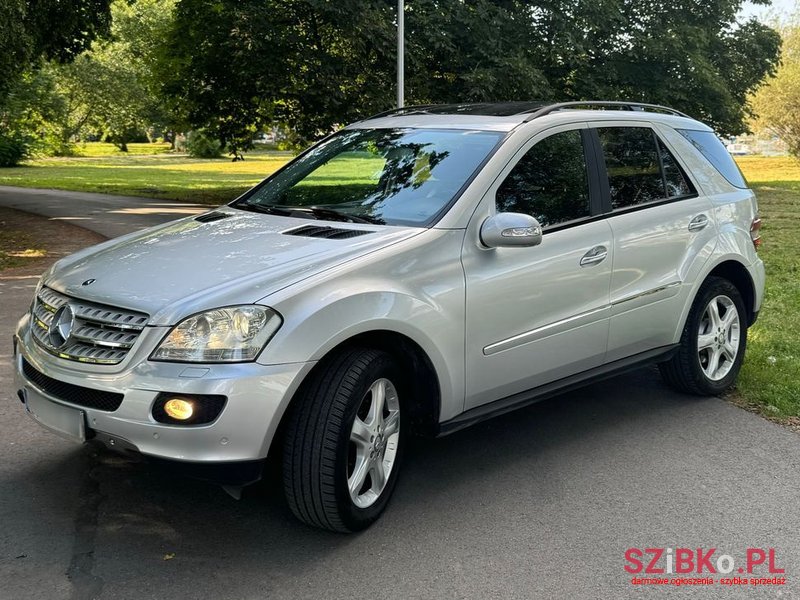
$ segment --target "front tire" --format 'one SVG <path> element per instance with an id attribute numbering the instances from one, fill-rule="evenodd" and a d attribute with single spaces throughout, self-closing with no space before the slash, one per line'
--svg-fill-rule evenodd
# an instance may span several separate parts
<path id="1" fill-rule="evenodd" d="M 659 365 L 662 376 L 667 383 L 679 391 L 699 395 L 720 395 L 734 384 L 740 370 L 745 354 L 747 337 L 747 316 L 745 304 L 737 288 L 727 279 L 714 276 L 707 279 L 700 288 L 688 316 L 682 335 L 678 351 L 670 360 Z"/>
<path id="2" fill-rule="evenodd" d="M 404 445 L 405 430 L 399 386 L 402 379 L 394 361 L 388 353 L 364 348 L 356 348 L 343 351 L 321 365 L 297 400 L 290 416 L 284 441 L 283 479 L 287 502 L 297 518 L 310 525 L 338 532 L 353 532 L 366 528 L 378 518 L 385 508 L 396 484 Z"/>

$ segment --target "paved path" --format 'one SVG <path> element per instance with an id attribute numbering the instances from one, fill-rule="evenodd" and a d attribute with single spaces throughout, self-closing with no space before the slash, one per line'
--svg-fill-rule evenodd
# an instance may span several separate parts
<path id="1" fill-rule="evenodd" d="M 167 221 L 208 210 L 209 206 L 172 201 L 123 196 L 4 186 L 0 186 L 0 205 L 48 217 L 70 222 L 110 238 Z"/>
<path id="2" fill-rule="evenodd" d="M 3 345 L 0 360 L 0 598 L 62 600 L 189 599 L 474 598 L 615 599 L 622 598 L 800 598 L 800 436 L 714 398 L 691 398 L 668 391 L 652 368 L 602 382 L 438 440 L 417 440 L 411 445 L 396 495 L 382 520 L 366 532 L 353 536 L 332 535 L 304 527 L 291 518 L 281 496 L 279 479 L 273 474 L 237 502 L 216 488 L 181 478 L 103 452 L 98 455 L 43 432 L 24 416 L 9 379 L 8 348 Z M 625 550 L 631 547 L 715 548 L 734 557 L 738 571 L 748 547 L 773 547 L 789 583 L 783 587 L 637 588 L 623 569 Z M 127 212 L 127 200 L 110 197 L 79 202 L 70 197 L 67 211 L 53 194 L 9 194 L 29 200 L 28 208 L 52 215 L 81 215 L 92 228 L 132 229 L 141 225 L 140 212 Z M 15 317 L 26 308 L 31 292 L 20 285 L 0 299 L 0 339 L 7 343 Z M 147 219 L 171 218 L 177 205 L 160 203 L 161 214 L 146 213 Z M 129 203 L 138 210 L 154 204 L 139 200 Z M 0 189 L 0 204 L 8 201 L 9 192 Z"/>

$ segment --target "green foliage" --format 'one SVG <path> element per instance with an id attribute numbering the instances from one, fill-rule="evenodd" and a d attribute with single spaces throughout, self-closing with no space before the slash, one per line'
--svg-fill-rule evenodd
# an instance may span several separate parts
<path id="1" fill-rule="evenodd" d="M 711 123 L 722 133 L 739 133 L 744 127 L 747 96 L 776 65 L 779 43 L 777 33 L 756 21 L 735 22 L 742 0 L 674 0 L 667 9 L 663 3 L 631 0 L 415 0 L 406 6 L 408 103 L 541 99 L 625 99 L 669 104 Z M 343 0 L 334 4 L 326 0 L 180 0 L 157 66 L 162 89 L 185 124 L 192 127 L 206 127 L 231 148 L 248 148 L 253 132 L 275 123 L 287 124 L 302 142 L 323 135 L 334 127 L 394 105 L 395 3 L 384 0 Z"/>
<path id="2" fill-rule="evenodd" d="M 40 76 L 38 70 L 43 60 L 51 60 L 63 63 L 71 60 L 90 45 L 93 40 L 108 33 L 110 24 L 109 0 L 1 0 L 0 5 L 0 139 L 3 164 L 14 164 L 31 152 L 58 152 L 66 149 L 54 133 L 50 123 L 60 111 L 51 80 Z"/>
<path id="3" fill-rule="evenodd" d="M 63 109 L 62 103 L 54 91 L 55 84 L 50 74 L 42 70 L 21 74 L 10 87 L 4 102 L 0 104 L 0 135 L 26 140 L 30 154 L 57 154 L 64 150 L 58 142 L 52 122 L 58 119 Z"/>
<path id="4" fill-rule="evenodd" d="M 782 30 L 783 39 L 782 63 L 775 74 L 756 93 L 753 98 L 753 108 L 757 118 L 754 122 L 754 127 L 759 130 L 765 130 L 778 136 L 786 143 L 791 154 L 800 158 L 800 24 L 796 23 Z"/>
<path id="5" fill-rule="evenodd" d="M 203 130 L 198 130 L 189 132 L 187 137 L 186 146 L 189 155 L 196 158 L 218 158 L 222 155 L 223 147 L 219 140 L 216 139 Z"/>
<path id="6" fill-rule="evenodd" d="M 111 39 L 95 42 L 90 49 L 68 64 L 48 64 L 44 69 L 55 81 L 55 93 L 63 108 L 51 121 L 56 131 L 53 135 L 62 149 L 69 148 L 72 141 L 89 136 L 100 137 L 116 144 L 121 151 L 126 151 L 129 142 L 145 139 L 145 129 L 155 127 L 164 127 L 167 119 L 156 91 L 156 84 L 149 65 L 155 48 L 172 14 L 174 0 L 140 0 L 130 4 L 125 0 L 118 0 L 112 4 L 113 23 Z"/>
<path id="7" fill-rule="evenodd" d="M 286 122 L 302 139 L 314 138 L 327 131 L 336 123 L 346 123 L 366 111 L 376 111 L 385 107 L 392 92 L 387 82 L 385 61 L 393 46 L 392 9 L 388 4 L 350 0 L 333 3 L 324 1 L 294 2 L 267 0 L 181 0 L 176 7 L 176 17 L 156 69 L 164 84 L 162 88 L 187 125 L 205 127 L 234 152 L 249 148 L 253 135 L 263 127 Z"/>
<path id="8" fill-rule="evenodd" d="M 28 146 L 26 142 L 23 138 L 16 136 L 6 136 L 0 133 L 0 167 L 11 167 L 17 165 L 21 160 L 27 156 L 28 152 Z"/>
<path id="9" fill-rule="evenodd" d="M 109 6 L 111 0 L 1 0 L 0 5 L 0 104 L 17 77 L 36 64 L 41 58 L 67 62 L 89 47 L 93 40 L 108 33 L 111 21 Z"/>
<path id="10" fill-rule="evenodd" d="M 6 0 L 0 3 L 0 133 L 23 133 L 35 140 L 32 153 L 70 154 L 74 142 L 87 139 L 110 139 L 123 151 L 132 139 L 202 129 L 235 155 L 252 147 L 253 134 L 277 126 L 289 133 L 280 140 L 282 147 L 300 147 L 341 125 L 394 106 L 396 3 L 392 0 L 168 0 L 112 0 L 81 0 Z M 674 0 L 667 9 L 663 2 L 632 0 L 414 0 L 407 3 L 407 101 L 411 104 L 508 100 L 628 99 L 668 104 L 711 123 L 722 133 L 740 133 L 748 114 L 747 97 L 775 65 L 779 41 L 776 32 L 754 21 L 735 22 L 742 0 Z"/>

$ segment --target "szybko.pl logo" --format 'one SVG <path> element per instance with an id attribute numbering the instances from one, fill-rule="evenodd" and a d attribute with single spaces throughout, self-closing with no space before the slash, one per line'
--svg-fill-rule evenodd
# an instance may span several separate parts
<path id="1" fill-rule="evenodd" d="M 627 573 L 638 576 L 631 579 L 633 585 L 714 585 L 785 585 L 784 569 L 778 566 L 775 548 L 746 548 L 743 560 L 737 560 L 733 555 L 720 552 L 715 548 L 665 548 L 628 548 L 625 552 L 625 561 L 624 568 Z M 731 575 L 735 576 L 718 578 L 714 575 Z"/>

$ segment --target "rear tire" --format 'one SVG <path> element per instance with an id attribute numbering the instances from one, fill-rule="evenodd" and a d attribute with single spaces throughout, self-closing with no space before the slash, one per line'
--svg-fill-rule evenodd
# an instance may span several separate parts
<path id="1" fill-rule="evenodd" d="M 678 350 L 670 360 L 659 365 L 662 376 L 667 383 L 678 391 L 698 395 L 719 395 L 731 387 L 735 382 L 745 355 L 747 336 L 747 316 L 745 304 L 737 288 L 728 279 L 712 276 L 703 283 L 690 310 L 681 338 Z"/>
<path id="2" fill-rule="evenodd" d="M 297 399 L 290 415 L 284 440 L 283 481 L 288 504 L 297 518 L 310 525 L 337 532 L 353 532 L 366 528 L 376 520 L 386 507 L 396 484 L 404 446 L 405 426 L 400 393 L 401 373 L 389 354 L 364 347 L 345 350 L 324 362 Z"/>

